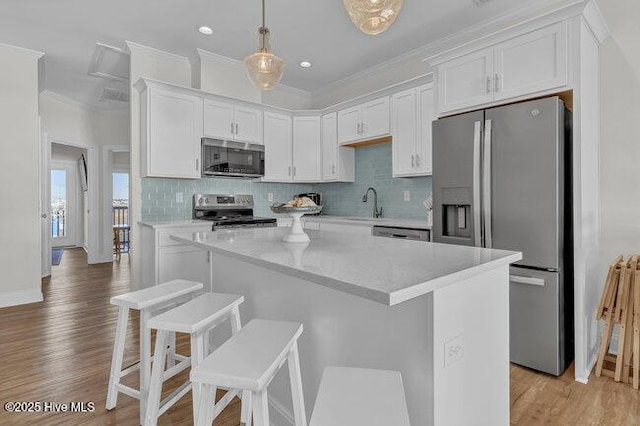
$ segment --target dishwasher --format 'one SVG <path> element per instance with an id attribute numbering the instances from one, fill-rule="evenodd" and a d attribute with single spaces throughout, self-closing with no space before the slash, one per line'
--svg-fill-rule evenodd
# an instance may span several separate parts
<path id="1" fill-rule="evenodd" d="M 372 235 L 375 236 L 392 238 L 427 242 L 430 241 L 430 230 L 426 229 L 422 229 L 390 226 L 381 226 L 377 225 L 372 227 Z"/>

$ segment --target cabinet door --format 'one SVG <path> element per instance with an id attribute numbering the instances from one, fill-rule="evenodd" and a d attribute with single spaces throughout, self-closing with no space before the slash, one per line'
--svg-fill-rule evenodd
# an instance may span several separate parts
<path id="1" fill-rule="evenodd" d="M 297 181 L 321 181 L 321 120 L 319 116 L 306 116 L 304 117 L 294 117 L 293 122 L 293 161 L 293 179 Z"/>
<path id="2" fill-rule="evenodd" d="M 496 46 L 494 51 L 495 69 L 495 99 L 499 100 L 534 93 L 538 91 L 559 88 L 566 85 L 568 80 L 567 57 L 567 41 L 566 24 L 562 22 L 515 38 Z"/>
<path id="3" fill-rule="evenodd" d="M 291 116 L 287 115 L 269 112 L 265 112 L 264 117 L 264 134 L 265 156 L 265 180 L 280 181 L 291 181 L 292 177 L 292 121 Z"/>
<path id="4" fill-rule="evenodd" d="M 322 180 L 336 180 L 338 175 L 338 153 L 337 130 L 337 113 L 333 113 L 322 116 Z"/>
<path id="5" fill-rule="evenodd" d="M 370 139 L 385 136 L 390 134 L 390 102 L 389 97 L 385 97 L 362 104 L 362 130 L 365 138 Z"/>
<path id="6" fill-rule="evenodd" d="M 416 150 L 417 134 L 416 89 L 411 89 L 394 94 L 392 98 L 392 137 L 393 177 L 411 175 L 415 172 L 416 162 Z"/>
<path id="7" fill-rule="evenodd" d="M 240 106 L 236 106 L 234 115 L 235 129 L 235 140 L 245 142 L 259 144 L 263 144 L 263 114 L 262 110 Z"/>
<path id="8" fill-rule="evenodd" d="M 434 98 L 433 85 L 429 84 L 417 87 L 417 125 L 418 130 L 416 148 L 416 175 L 432 175 L 432 123 L 435 118 Z"/>
<path id="9" fill-rule="evenodd" d="M 360 106 L 338 111 L 338 143 L 340 144 L 354 141 L 364 138 L 360 132 L 361 124 L 361 111 Z"/>
<path id="10" fill-rule="evenodd" d="M 221 102 L 210 100 L 204 100 L 204 107 L 203 115 L 204 123 L 204 136 L 206 137 L 227 140 L 233 140 L 234 135 L 233 120 L 233 106 L 228 103 Z"/>
<path id="11" fill-rule="evenodd" d="M 202 99 L 197 97 L 154 88 L 150 89 L 147 108 L 148 120 L 146 124 L 148 127 L 146 145 L 146 176 L 153 177 L 182 178 L 200 178 L 200 140 L 202 136 L 202 110 L 203 106 Z"/>
<path id="12" fill-rule="evenodd" d="M 438 90 L 438 109 L 440 113 L 482 104 L 493 100 L 493 47 L 440 64 L 437 68 Z"/>

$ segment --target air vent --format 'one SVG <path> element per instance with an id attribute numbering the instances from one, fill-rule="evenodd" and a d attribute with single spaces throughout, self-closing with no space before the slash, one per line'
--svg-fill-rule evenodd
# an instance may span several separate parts
<path id="1" fill-rule="evenodd" d="M 99 99 L 100 102 L 113 101 L 118 102 L 122 102 L 129 103 L 129 94 L 123 91 L 111 88 L 103 88 L 103 91 Z"/>
<path id="2" fill-rule="evenodd" d="M 476 7 L 481 7 L 490 2 L 492 0 L 472 0 Z"/>

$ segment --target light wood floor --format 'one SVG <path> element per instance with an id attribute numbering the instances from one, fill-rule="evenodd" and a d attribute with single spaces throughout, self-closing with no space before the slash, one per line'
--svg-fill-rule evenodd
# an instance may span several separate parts
<path id="1" fill-rule="evenodd" d="M 125 254 L 120 263 L 87 266 L 83 249 L 65 251 L 61 264 L 53 268 L 53 275 L 42 283 L 46 302 L 0 309 L 0 402 L 14 401 L 95 402 L 95 413 L 29 414 L 10 414 L 0 408 L 0 425 L 138 425 L 138 402 L 124 395 L 119 395 L 117 408 L 108 413 L 104 408 L 117 310 L 109 304 L 109 297 L 129 290 L 129 259 Z M 539 374 L 517 366 L 511 366 L 511 425 L 640 425 L 640 393 L 628 386 L 615 383 L 610 379 L 591 377 L 587 386 L 573 381 L 573 371 L 569 371 L 559 378 Z M 192 423 L 190 393 L 160 419 L 160 425 L 188 425 Z M 239 404 L 237 398 L 215 422 L 215 426 L 239 426 Z M 137 359 L 137 318 L 133 317 L 130 323 L 125 365 Z M 178 351 L 189 354 L 188 339 L 179 335 Z M 178 385 L 186 376 L 186 371 L 167 384 L 165 388 Z M 133 376 L 128 384 L 138 384 Z"/>

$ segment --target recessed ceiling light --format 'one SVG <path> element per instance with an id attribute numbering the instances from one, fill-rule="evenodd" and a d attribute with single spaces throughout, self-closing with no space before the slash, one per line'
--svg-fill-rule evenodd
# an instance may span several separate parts
<path id="1" fill-rule="evenodd" d="M 209 35 L 213 34 L 213 29 L 207 26 L 200 26 L 198 29 L 199 32 L 204 35 Z"/>
<path id="2" fill-rule="evenodd" d="M 308 61 L 303 61 L 298 65 L 303 68 L 310 68 L 312 65 L 312 63 Z"/>

